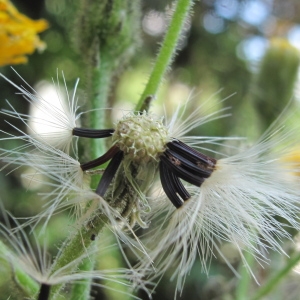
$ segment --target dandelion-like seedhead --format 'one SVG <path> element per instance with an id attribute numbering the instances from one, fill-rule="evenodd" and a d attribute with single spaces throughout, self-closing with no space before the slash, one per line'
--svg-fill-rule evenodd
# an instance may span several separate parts
<path id="1" fill-rule="evenodd" d="M 288 119 L 282 119 L 254 145 L 232 156 L 223 158 L 213 161 L 207 166 L 211 173 L 200 185 L 200 189 L 193 186 L 185 187 L 190 196 L 178 209 L 170 208 L 168 201 L 164 200 L 162 196 L 152 199 L 153 210 L 146 218 L 152 219 L 159 215 L 155 229 L 149 227 L 149 231 L 142 240 L 148 248 L 148 253 L 150 257 L 156 264 L 158 272 L 149 276 L 153 279 L 165 273 L 168 268 L 173 267 L 174 271 L 173 277 L 177 279 L 177 290 L 182 291 L 184 281 L 198 255 L 201 259 L 203 270 L 208 271 L 208 264 L 212 255 L 216 252 L 226 260 L 221 251 L 221 242 L 231 242 L 236 246 L 246 267 L 248 266 L 243 254 L 244 250 L 253 254 L 258 262 L 262 264 L 268 261 L 267 254 L 271 249 L 285 254 L 281 240 L 292 238 L 287 229 L 291 227 L 300 230 L 299 207 L 299 178 L 295 174 L 299 168 L 296 162 L 287 162 L 283 160 L 299 142 L 295 138 L 299 129 L 289 129 L 282 126 Z M 282 224 L 278 219 L 283 218 L 287 224 Z M 142 262 L 140 265 L 145 268 L 147 264 Z"/>
<path id="2" fill-rule="evenodd" d="M 119 293 L 130 294 L 132 281 L 138 286 L 141 281 L 141 274 L 132 269 L 117 268 L 113 269 L 84 271 L 76 267 L 85 259 L 91 259 L 96 254 L 101 255 L 108 254 L 119 246 L 115 243 L 112 243 L 108 246 L 100 250 L 95 246 L 88 249 L 80 256 L 64 266 L 54 270 L 55 262 L 47 251 L 46 242 L 46 236 L 44 236 L 44 245 L 41 246 L 40 241 L 42 237 L 38 238 L 31 229 L 31 236 L 29 236 L 14 217 L 7 215 L 1 206 L 5 223 L 0 223 L 0 257 L 6 261 L 14 272 L 15 282 L 24 290 L 23 292 L 31 296 L 34 291 L 38 300 L 44 300 L 49 299 L 51 288 L 55 286 L 67 283 L 79 283 L 87 279 L 103 281 L 100 283 L 93 282 L 93 285 L 109 289 L 114 289 L 108 284 L 113 282 L 128 287 L 128 293 L 124 291 Z M 17 229 L 11 227 L 8 223 L 13 223 Z M 104 245 L 109 243 L 103 241 Z"/>
<path id="3" fill-rule="evenodd" d="M 2 170 L 7 170 L 8 174 L 18 168 L 26 168 L 28 171 L 20 176 L 26 178 L 29 184 L 36 183 L 48 188 L 48 192 L 41 194 L 42 199 L 46 200 L 44 206 L 44 211 L 37 215 L 32 217 L 29 223 L 36 222 L 44 220 L 46 226 L 49 220 L 53 214 L 67 207 L 71 207 L 77 215 L 81 215 L 85 199 L 93 199 L 94 195 L 89 194 L 90 189 L 88 184 L 89 180 L 80 167 L 80 163 L 76 160 L 61 150 L 55 148 L 46 142 L 35 138 L 19 130 L 21 136 L 10 136 L 1 140 L 8 140 L 15 139 L 24 141 L 24 145 L 18 147 L 13 149 L 8 149 L 0 148 L 0 158 L 3 164 Z M 81 204 L 68 203 L 69 197 L 76 198 L 81 196 L 82 200 Z"/>
<path id="4" fill-rule="evenodd" d="M 112 142 L 123 151 L 125 156 L 130 160 L 141 164 L 146 163 L 151 159 L 158 160 L 160 154 L 164 152 L 168 141 L 168 129 L 163 125 L 162 119 L 158 119 L 145 111 L 142 113 L 136 113 L 138 114 L 130 113 L 117 122 L 115 131 L 112 136 Z"/>
<path id="5" fill-rule="evenodd" d="M 50 206 L 39 216 L 48 218 L 56 212 L 71 206 L 79 207 L 77 215 L 80 224 L 90 225 L 103 214 L 108 218 L 111 230 L 124 242 L 128 245 L 140 260 L 136 267 L 138 274 L 145 274 L 145 278 L 152 280 L 159 278 L 172 266 L 174 270 L 173 278 L 177 278 L 177 290 L 182 291 L 184 281 L 198 255 L 202 263 L 203 270 L 207 272 L 211 257 L 217 251 L 222 257 L 221 246 L 222 242 L 231 242 L 236 246 L 246 267 L 248 265 L 243 255 L 244 250 L 251 252 L 260 263 L 267 261 L 266 254 L 270 249 L 283 252 L 281 239 L 291 237 L 283 224 L 278 221 L 278 217 L 285 219 L 290 227 L 300 229 L 298 213 L 299 209 L 299 179 L 296 175 L 299 170 L 298 164 L 282 159 L 291 154 L 298 142 L 295 138 L 299 128 L 284 127 L 289 117 L 281 117 L 259 141 L 250 147 L 241 149 L 235 149 L 235 154 L 230 156 L 221 155 L 215 150 L 208 152 L 210 146 L 220 146 L 226 138 L 216 137 L 188 136 L 191 130 L 207 122 L 228 116 L 227 107 L 212 112 L 209 102 L 195 109 L 185 117 L 188 110 L 189 101 L 175 111 L 172 118 L 158 118 L 147 111 L 128 113 L 116 123 L 114 128 L 104 129 L 90 129 L 78 127 L 73 121 L 77 120 L 76 111 L 71 109 L 71 113 L 66 115 L 65 129 L 68 134 L 68 146 L 71 137 L 102 138 L 110 139 L 111 145 L 108 151 L 99 157 L 87 162 L 79 163 L 76 152 L 74 158 L 34 135 L 21 132 L 21 139 L 26 141 L 25 146 L 12 150 L 2 150 L 1 159 L 7 164 L 32 166 L 39 173 L 47 176 L 52 181 L 53 191 L 44 195 Z M 90 170 L 100 167 L 106 163 L 108 163 L 95 190 L 84 184 L 87 173 L 93 174 Z M 135 236 L 133 229 L 135 224 L 147 229 L 141 240 Z M 162 189 L 155 197 L 151 188 L 159 177 Z M 25 117 L 14 112 L 10 113 L 26 123 Z M 25 95 L 32 101 L 33 95 L 29 93 Z M 205 109 L 211 112 L 205 115 Z M 66 146 L 61 149 L 69 150 Z M 135 237 L 130 239 L 129 234 Z"/>
<path id="6" fill-rule="evenodd" d="M 65 78 L 63 72 L 62 75 L 64 89 L 62 90 L 59 80 L 58 71 L 56 81 L 53 79 L 53 86 L 56 92 L 53 95 L 54 98 L 48 101 L 34 89 L 17 73 L 25 85 L 18 86 L 2 74 L 0 76 L 6 80 L 18 90 L 19 90 L 25 101 L 27 101 L 36 112 L 36 116 L 23 114 L 18 113 L 11 104 L 7 101 L 8 104 L 12 110 L 2 109 L 1 113 L 10 117 L 20 119 L 26 126 L 31 137 L 37 140 L 46 142 L 46 143 L 67 153 L 70 153 L 70 148 L 72 144 L 72 130 L 78 125 L 78 121 L 80 116 L 77 112 L 78 108 L 77 99 L 75 96 L 79 80 L 76 81 L 73 94 L 70 95 L 66 86 Z M 67 101 L 63 99 L 67 97 Z"/>

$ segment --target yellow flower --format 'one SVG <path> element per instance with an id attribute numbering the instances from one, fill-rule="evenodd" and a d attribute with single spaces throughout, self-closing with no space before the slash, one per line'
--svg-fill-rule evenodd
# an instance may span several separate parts
<path id="1" fill-rule="evenodd" d="M 300 151 L 299 147 L 297 147 L 285 156 L 282 159 L 283 162 L 286 162 L 290 164 L 290 168 L 292 172 L 298 176 L 300 176 Z"/>
<path id="2" fill-rule="evenodd" d="M 48 28 L 48 24 L 46 20 L 32 20 L 19 12 L 12 4 L 9 0 L 0 0 L 0 67 L 9 64 L 15 64 L 26 63 L 27 59 L 26 55 L 31 54 L 36 50 L 40 51 L 45 50 L 46 44 L 40 40 L 37 34 Z"/>

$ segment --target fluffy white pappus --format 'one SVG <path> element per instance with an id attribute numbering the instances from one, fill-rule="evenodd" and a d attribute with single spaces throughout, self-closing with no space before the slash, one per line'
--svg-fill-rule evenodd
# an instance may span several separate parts
<path id="1" fill-rule="evenodd" d="M 262 137 L 257 143 L 235 155 L 217 160 L 214 170 L 199 188 L 192 186 L 186 186 L 191 196 L 179 209 L 174 209 L 166 198 L 156 197 L 152 201 L 153 210 L 147 218 L 154 219 L 156 214 L 160 216 L 156 223 L 154 220 L 142 240 L 148 249 L 148 254 L 153 262 L 156 271 L 148 276 L 153 280 L 162 276 L 169 268 L 173 268 L 173 279 L 177 280 L 177 291 L 182 292 L 185 279 L 194 264 L 195 259 L 199 256 L 204 272 L 208 272 L 211 257 L 217 253 L 226 261 L 220 247 L 223 242 L 229 242 L 234 244 L 240 253 L 242 261 L 252 275 L 254 276 L 243 255 L 243 251 L 250 252 L 260 264 L 268 262 L 268 251 L 273 250 L 285 254 L 283 247 L 283 239 L 292 239 L 288 231 L 289 227 L 300 231 L 300 223 L 299 162 L 286 159 L 299 144 L 299 128 L 293 128 L 283 125 L 289 121 L 289 116 L 279 119 Z M 147 268 L 147 263 L 142 262 L 137 267 Z M 233 272 L 236 272 L 227 261 Z"/>
<path id="2" fill-rule="evenodd" d="M 76 95 L 76 92 L 79 80 L 75 82 L 74 92 L 70 95 L 67 88 L 65 78 L 62 71 L 63 89 L 60 87 L 58 72 L 56 80 L 52 80 L 52 84 L 44 84 L 40 89 L 39 93 L 34 89 L 15 71 L 25 84 L 25 86 L 19 86 L 0 73 L 0 76 L 16 88 L 27 102 L 30 104 L 31 114 L 19 114 L 7 100 L 7 102 L 11 110 L 2 109 L 2 114 L 21 120 L 28 128 L 28 133 L 36 139 L 44 140 L 49 144 L 66 152 L 69 153 L 72 145 L 72 131 L 78 122 L 81 114 L 77 114 L 78 107 Z"/>
<path id="3" fill-rule="evenodd" d="M 151 299 L 151 294 L 148 289 L 148 287 L 154 285 L 151 281 L 145 279 L 145 274 L 150 271 L 147 269 L 139 268 L 138 270 L 134 269 L 130 261 L 127 256 L 127 251 L 123 250 L 125 249 L 129 250 L 132 258 L 134 256 L 136 261 L 142 260 L 147 261 L 151 266 L 151 262 L 146 249 L 138 237 L 135 233 L 127 219 L 121 216 L 119 212 L 111 207 L 104 199 L 91 190 L 85 190 L 87 191 L 73 189 L 71 192 L 71 196 L 69 202 L 63 202 L 56 208 L 59 210 L 63 210 L 72 206 L 77 207 L 78 205 L 85 208 L 83 213 L 79 217 L 74 227 L 75 231 L 80 230 L 85 226 L 89 226 L 95 222 L 98 223 L 99 219 L 105 220 L 105 216 L 109 220 L 105 225 L 105 230 L 109 230 L 113 235 L 125 262 L 128 270 L 127 274 L 130 274 L 130 278 L 131 286 L 130 290 L 134 291 L 142 289 Z M 103 236 L 101 234 L 101 243 L 106 244 L 102 240 Z M 88 207 L 86 206 L 84 201 L 89 202 Z"/>
<path id="4" fill-rule="evenodd" d="M 99 287 L 116 291 L 122 294 L 129 295 L 135 299 L 139 299 L 131 294 L 133 281 L 137 285 L 141 282 L 146 290 L 141 274 L 132 269 L 124 268 L 118 268 L 110 269 L 85 271 L 78 269 L 78 265 L 85 259 L 92 258 L 97 253 L 103 252 L 103 255 L 109 255 L 118 245 L 112 244 L 101 249 L 97 247 L 89 247 L 82 255 L 60 268 L 55 269 L 55 263 L 47 251 L 46 242 L 46 235 L 44 239 L 44 244 L 42 247 L 33 231 L 29 237 L 16 219 L 11 216 L 9 219 L 1 204 L 2 212 L 6 224 L 0 223 L 0 257 L 9 263 L 15 276 L 23 279 L 22 281 L 16 280 L 20 288 L 30 297 L 36 296 L 36 293 L 39 293 L 40 285 L 46 285 L 50 287 L 58 285 L 73 284 L 83 282 L 86 280 L 101 280 L 102 284 L 94 282 L 92 284 Z M 119 290 L 118 288 L 110 286 L 110 283 L 116 283 L 126 287 Z M 8 223 L 12 223 L 20 229 L 14 231 Z M 28 282 L 33 279 L 33 283 Z M 38 285 L 33 285 L 35 281 Z"/>
<path id="5" fill-rule="evenodd" d="M 78 161 L 62 151 L 43 141 L 41 141 L 19 130 L 22 135 L 21 139 L 25 142 L 22 146 L 12 149 L 0 149 L 0 160 L 4 166 L 1 170 L 6 169 L 9 173 L 20 168 L 26 172 L 20 175 L 26 178 L 27 185 L 37 184 L 52 188 L 49 192 L 43 194 L 43 200 L 45 200 L 44 211 L 32 218 L 30 222 L 37 221 L 46 217 L 45 226 L 52 215 L 60 210 L 63 202 L 69 203 L 70 198 L 82 196 L 83 198 L 82 203 L 85 203 L 85 199 L 92 196 L 86 181 L 88 176 L 84 174 Z M 73 207 L 79 216 L 82 208 L 79 204 Z M 16 139 L 13 136 L 6 139 Z M 68 207 L 72 208 L 71 201 Z"/>
<path id="6" fill-rule="evenodd" d="M 25 224 L 34 224 L 43 223 L 43 230 L 44 232 L 50 219 L 53 215 L 68 209 L 76 220 L 75 226 L 78 230 L 89 222 L 93 222 L 94 218 L 100 218 L 104 215 L 110 221 L 105 225 L 116 237 L 120 244 L 120 249 L 124 246 L 131 249 L 131 253 L 133 253 L 137 259 L 150 259 L 147 255 L 147 251 L 134 232 L 127 219 L 123 218 L 119 212 L 111 207 L 105 200 L 94 192 L 89 186 L 89 177 L 83 173 L 77 161 L 73 159 L 63 152 L 54 148 L 53 149 L 57 155 L 53 158 L 50 154 L 49 158 L 46 156 L 41 157 L 40 152 L 36 157 L 31 153 L 27 153 L 24 161 L 19 158 L 18 163 L 35 169 L 34 173 L 24 175 L 31 181 L 40 181 L 44 186 L 48 186 L 52 189 L 46 192 L 40 193 L 41 199 L 45 204 L 42 211 L 29 219 Z M 124 257 L 130 267 L 130 264 L 123 251 Z M 59 153 L 62 157 L 60 162 L 58 161 L 59 157 Z M 49 181 L 44 181 L 47 176 Z"/>
<path id="7" fill-rule="evenodd" d="M 219 119 L 231 117 L 230 106 L 224 106 L 224 104 L 229 97 L 225 98 L 222 100 L 216 100 L 212 101 L 212 98 L 216 95 L 213 95 L 205 101 L 199 104 L 200 103 L 193 104 L 193 98 L 192 96 L 185 102 L 177 107 L 175 111 L 174 111 L 169 119 L 166 112 L 165 114 L 166 124 L 169 134 L 169 139 L 172 140 L 173 138 L 178 139 L 192 147 L 212 153 L 216 153 L 210 146 L 224 147 L 224 141 L 229 140 L 239 140 L 242 138 L 235 137 L 231 137 L 193 136 L 188 134 L 194 129 L 198 128 L 202 125 L 212 122 Z M 223 152 L 218 154 L 224 156 Z M 233 147 L 229 145 L 226 145 L 226 147 Z"/>
<path id="8" fill-rule="evenodd" d="M 90 176 L 83 172 L 78 161 L 62 151 L 53 147 L 44 141 L 40 141 L 31 136 L 24 133 L 19 130 L 22 134 L 25 143 L 23 146 L 10 150 L 0 148 L 0 161 L 5 165 L 3 169 L 7 168 L 9 173 L 19 168 L 32 170 L 21 175 L 26 178 L 26 182 L 30 185 L 38 183 L 44 187 L 50 187 L 46 192 L 40 192 L 41 199 L 44 203 L 42 211 L 29 218 L 25 225 L 32 224 L 43 224 L 44 232 L 50 219 L 53 215 L 68 209 L 75 218 L 78 229 L 93 217 L 100 217 L 104 214 L 109 220 L 109 228 L 122 243 L 129 247 L 138 259 L 147 256 L 147 252 L 144 247 L 135 234 L 127 220 L 120 215 L 117 210 L 115 210 L 101 197 L 92 190 L 89 185 Z"/>
<path id="9" fill-rule="evenodd" d="M 147 250 L 141 242 L 139 238 L 135 233 L 131 225 L 128 220 L 121 215 L 117 210 L 113 208 L 101 197 L 94 193 L 94 200 L 95 200 L 82 217 L 81 220 L 86 223 L 87 221 L 93 223 L 93 218 L 100 218 L 103 214 L 110 220 L 106 224 L 106 228 L 108 228 L 114 235 L 125 260 L 128 267 L 132 269 L 131 263 L 127 258 L 127 256 L 123 250 L 125 248 L 130 249 L 131 254 L 133 254 L 137 261 L 143 260 L 148 262 L 151 266 L 151 261 L 147 253 Z M 138 270 L 137 272 L 140 274 L 144 274 L 144 270 Z M 140 284 L 136 284 L 136 286 L 140 286 Z M 83 200 L 79 199 L 80 203 Z M 78 224 L 81 225 L 79 220 Z"/>

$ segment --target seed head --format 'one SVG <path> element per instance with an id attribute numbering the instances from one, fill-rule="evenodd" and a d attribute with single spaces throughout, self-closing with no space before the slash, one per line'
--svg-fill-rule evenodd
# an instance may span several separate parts
<path id="1" fill-rule="evenodd" d="M 159 155 L 165 151 L 168 140 L 168 131 L 161 119 L 157 119 L 152 115 L 145 112 L 142 114 L 137 114 L 131 113 L 123 117 L 116 125 L 116 129 L 112 137 L 114 143 L 123 151 L 125 156 L 138 163 L 146 163 L 153 159 L 158 160 Z"/>

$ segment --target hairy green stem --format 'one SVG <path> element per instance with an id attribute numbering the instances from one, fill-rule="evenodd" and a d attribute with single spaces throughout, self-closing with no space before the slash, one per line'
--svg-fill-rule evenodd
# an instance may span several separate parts
<path id="1" fill-rule="evenodd" d="M 112 79 L 112 69 L 110 61 L 104 53 L 100 53 L 98 49 L 97 57 L 94 60 L 98 60 L 97 64 L 88 68 L 89 83 L 87 84 L 87 88 L 88 98 L 90 102 L 91 111 L 88 117 L 90 120 L 89 124 L 90 128 L 99 129 L 105 128 L 105 121 L 107 104 L 110 90 L 110 83 Z M 105 153 L 105 144 L 103 139 L 90 139 L 91 147 L 89 153 L 91 158 L 97 158 Z"/>
<path id="2" fill-rule="evenodd" d="M 89 100 L 89 106 L 91 110 L 88 116 L 89 120 L 84 120 L 85 123 L 89 123 L 90 128 L 105 128 L 105 109 L 107 106 L 107 100 L 109 95 L 111 78 L 112 78 L 112 64 L 103 52 L 100 54 L 98 39 L 96 38 L 90 53 L 90 57 L 87 61 L 87 95 Z M 89 223 L 93 224 L 93 227 L 91 228 L 85 226 L 65 245 L 61 254 L 56 262 L 53 272 L 58 269 L 68 264 L 82 255 L 89 248 L 92 241 L 91 237 L 95 232 L 100 234 L 100 232 L 106 224 L 106 218 L 97 214 Z M 89 298 L 91 286 L 91 280 L 90 279 L 79 282 L 81 283 L 74 283 L 72 291 L 72 299 L 80 300 L 84 300 Z M 96 158 L 105 153 L 105 144 L 103 139 L 91 139 L 87 154 L 91 158 Z M 86 271 L 93 270 L 94 266 L 94 256 L 92 256 L 87 258 L 83 259 L 78 268 Z M 53 299 L 56 299 L 58 292 L 63 286 L 59 285 L 52 288 Z M 92 188 L 99 182 L 99 176 L 93 176 L 91 184 Z M 81 296 L 79 298 L 73 297 L 76 294 Z M 85 143 L 85 141 L 80 142 Z"/>
<path id="3" fill-rule="evenodd" d="M 257 292 L 251 299 L 252 300 L 256 300 L 263 299 L 263 297 L 270 293 L 273 289 L 277 287 L 278 283 L 283 279 L 287 277 L 285 276 L 299 263 L 300 259 L 300 252 L 293 255 L 288 261 L 285 267 L 282 268 L 267 281 Z"/>
<path id="4" fill-rule="evenodd" d="M 122 57 L 126 47 L 127 43 L 121 43 L 122 40 L 130 41 L 133 39 L 124 39 L 126 34 L 132 32 L 132 28 L 131 23 L 127 22 L 128 18 L 119 23 L 121 15 L 112 13 L 111 18 L 106 20 L 116 23 L 114 34 L 118 35 L 123 38 L 116 42 L 113 35 L 108 36 L 113 40 L 107 39 L 103 39 L 104 36 L 95 34 L 92 40 L 83 38 L 79 43 L 83 55 L 87 52 L 88 57 L 84 58 L 87 64 L 86 86 L 87 84 L 87 95 L 90 102 L 89 109 L 91 110 L 89 124 L 93 128 L 103 128 L 105 121 L 105 112 L 103 109 L 106 105 L 110 90 L 110 82 L 117 66 L 116 59 Z M 185 21 L 193 2 L 192 0 L 178 0 L 169 28 L 164 40 L 148 83 L 139 103 L 136 110 L 142 110 L 147 109 L 150 103 L 149 96 L 155 95 L 164 76 L 175 54 L 178 41 Z M 89 219 L 88 224 L 84 223 L 81 229 L 70 238 L 63 247 L 52 268 L 52 273 L 70 264 L 74 267 L 71 262 L 81 257 L 90 246 L 92 242 L 91 236 L 95 233 L 98 234 L 104 228 L 108 221 L 104 215 L 97 212 L 93 217 Z M 105 147 L 102 140 L 98 141 L 91 141 L 91 148 L 88 152 L 92 159 L 98 157 L 104 153 Z M 90 29 L 94 30 L 94 23 L 87 21 L 84 15 L 79 18 L 78 28 L 87 28 L 89 33 Z M 51 299 L 56 299 L 62 286 L 58 285 L 51 288 Z M 110 44 L 115 46 L 119 44 L 124 46 L 117 51 L 115 55 L 111 54 Z M 90 281 L 77 288 L 83 289 L 86 294 L 89 289 Z M 105 14 L 108 10 L 107 3 L 100 7 Z M 92 13 L 83 1 L 82 10 Z M 116 10 L 121 4 L 121 2 L 115 2 Z M 93 263 L 86 265 L 86 268 L 92 268 Z M 119 28 L 124 28 L 124 31 L 119 31 Z M 124 32 L 124 35 L 118 34 Z M 89 224 L 93 224 L 92 228 Z"/>
<path id="5" fill-rule="evenodd" d="M 150 99 L 155 97 L 162 81 L 168 69 L 174 58 L 176 52 L 176 48 L 186 20 L 193 3 L 193 0 L 178 0 L 173 16 L 159 52 L 152 71 L 147 84 L 145 88 L 135 109 L 137 111 L 141 111 L 148 110 L 150 103 Z"/>
<path id="6" fill-rule="evenodd" d="M 58 257 L 54 263 L 52 267 L 52 273 L 53 273 L 66 266 L 70 264 L 74 267 L 71 263 L 75 260 L 77 260 L 80 256 L 84 255 L 87 250 L 94 241 L 92 237 L 95 233 L 100 233 L 107 223 L 108 219 L 101 213 L 101 217 L 97 211 L 87 224 L 83 225 L 81 229 L 76 232 L 63 247 L 61 253 Z M 62 287 L 62 285 L 57 285 L 51 288 L 52 298 L 50 299 L 56 299 L 60 290 Z M 74 271 L 71 268 L 70 272 Z M 87 285 L 89 286 L 89 281 Z M 87 289 L 89 287 L 84 287 Z"/>

